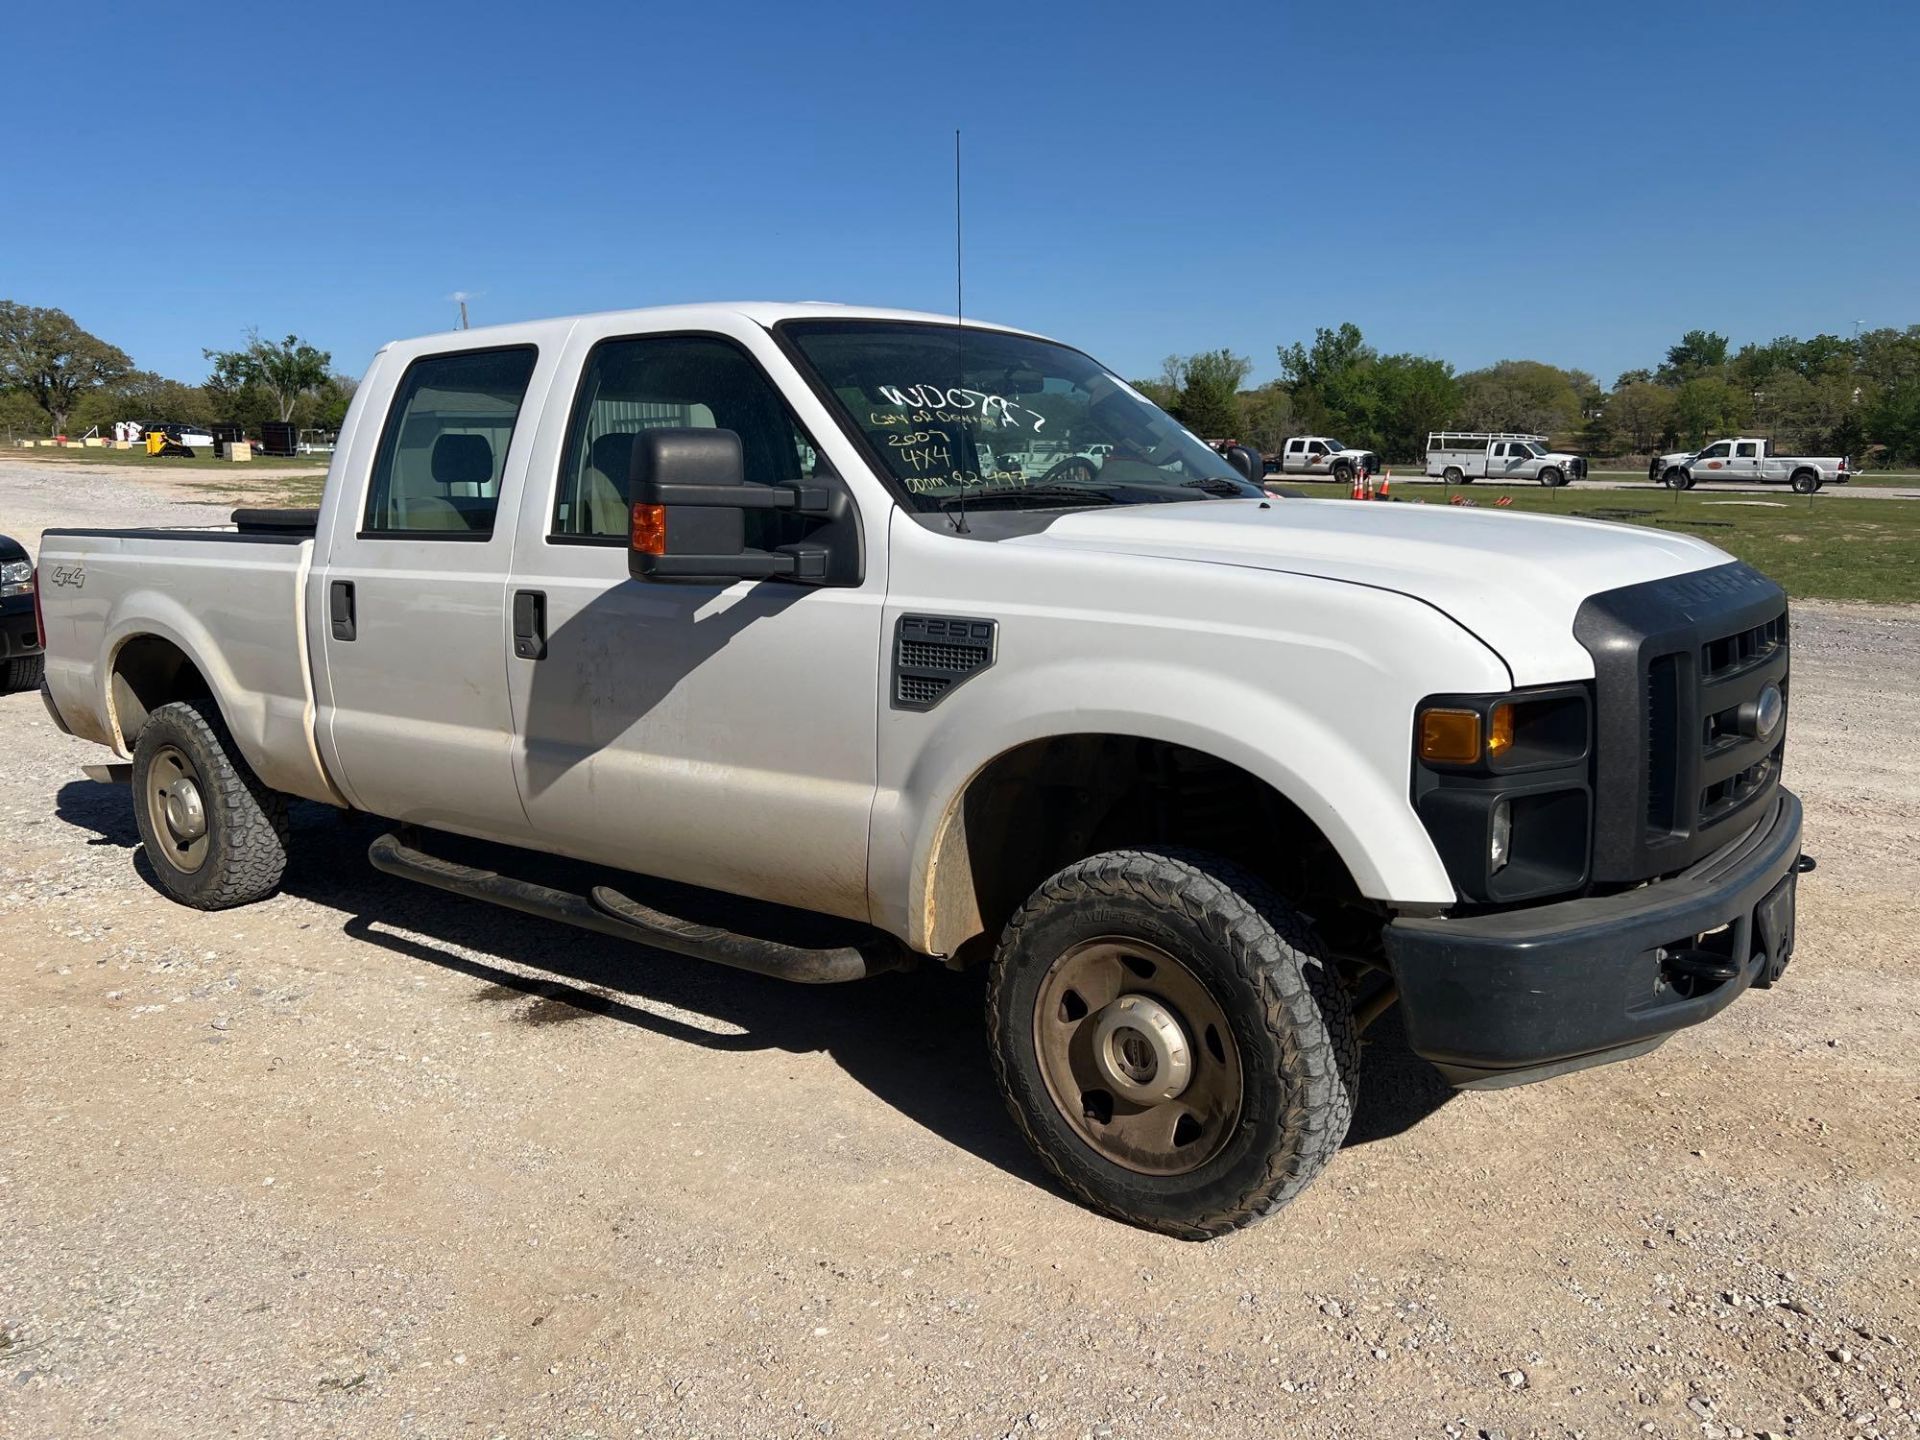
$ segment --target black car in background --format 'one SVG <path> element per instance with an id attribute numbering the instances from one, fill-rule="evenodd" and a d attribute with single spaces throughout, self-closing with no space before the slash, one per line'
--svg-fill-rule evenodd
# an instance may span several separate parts
<path id="1" fill-rule="evenodd" d="M 35 577 L 33 563 L 25 549 L 12 538 L 0 534 L 0 688 L 8 692 L 37 687 L 42 675 L 44 660 L 40 644 L 34 604 Z"/>

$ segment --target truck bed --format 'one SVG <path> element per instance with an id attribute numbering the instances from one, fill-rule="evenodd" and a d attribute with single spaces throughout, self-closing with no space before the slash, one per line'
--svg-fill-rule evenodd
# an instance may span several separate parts
<path id="1" fill-rule="evenodd" d="M 47 640 L 46 692 L 59 719 L 71 732 L 128 755 L 121 716 L 139 713 L 142 674 L 179 663 L 169 647 L 193 666 L 217 701 L 244 757 L 269 787 L 338 804 L 312 740 L 314 706 L 305 619 L 305 587 L 313 550 L 312 530 L 281 529 L 55 529 L 45 532 L 40 552 L 41 600 Z"/>

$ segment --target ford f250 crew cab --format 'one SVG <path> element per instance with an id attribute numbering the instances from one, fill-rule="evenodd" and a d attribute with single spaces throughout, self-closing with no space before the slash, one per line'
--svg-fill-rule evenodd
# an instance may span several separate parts
<path id="1" fill-rule="evenodd" d="M 1288 437 L 1278 457 L 1277 473 L 1332 479 L 1346 485 L 1360 471 L 1374 473 L 1382 469 L 1376 452 L 1362 448 L 1345 446 L 1339 440 L 1321 436 Z"/>
<path id="2" fill-rule="evenodd" d="M 233 530 L 49 530 L 42 555 L 47 704 L 64 729 L 116 751 L 157 883 L 186 905 L 228 907 L 272 895 L 288 862 L 290 796 L 389 818 L 369 857 L 382 871 L 612 935 L 794 981 L 842 981 L 917 962 L 985 963 L 993 1060 L 1015 1123 L 1069 1191 L 1115 1217 L 1187 1237 L 1222 1233 L 1284 1204 L 1335 1155 L 1354 1105 L 1360 1029 L 1397 998 L 1409 1044 L 1458 1085 L 1500 1086 L 1642 1052 L 1779 978 L 1792 952 L 1802 811 L 1780 781 L 1790 680 L 1787 603 L 1775 584 L 1696 538 L 1576 520 L 1270 497 L 1110 371 L 1065 345 L 972 321 L 815 305 L 746 304 L 627 312 L 461 332 L 387 345 L 355 394 L 317 512 L 238 512 Z M 982 454 L 1060 454 L 1041 474 L 983 464 Z"/>
<path id="3" fill-rule="evenodd" d="M 1701 480 L 1788 483 L 1797 493 L 1812 494 L 1828 483 L 1847 484 L 1851 477 L 1849 457 L 1788 457 L 1775 455 L 1773 441 L 1753 436 L 1719 440 L 1696 452 L 1681 452 L 1653 457 L 1648 478 L 1674 489 L 1690 489 Z"/>

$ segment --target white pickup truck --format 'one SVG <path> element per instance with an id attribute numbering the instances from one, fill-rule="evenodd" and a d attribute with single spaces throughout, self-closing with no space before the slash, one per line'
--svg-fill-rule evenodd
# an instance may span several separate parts
<path id="1" fill-rule="evenodd" d="M 154 876 L 176 900 L 211 909 L 271 896 L 287 865 L 290 797 L 390 818 L 369 856 L 382 871 L 609 934 L 795 981 L 842 981 L 913 963 L 985 964 L 993 1059 L 1015 1122 L 1070 1192 L 1118 1218 L 1186 1237 L 1219 1234 L 1284 1204 L 1334 1157 L 1355 1101 L 1359 1030 L 1397 999 L 1409 1044 L 1458 1085 L 1502 1086 L 1641 1052 L 1779 978 L 1792 952 L 1801 806 L 1781 784 L 1789 655 L 1785 596 L 1763 576 L 1692 537 L 1566 519 L 1270 497 L 1104 367 L 1071 348 L 1011 330 L 902 312 L 751 304 L 635 311 L 438 335 L 382 348 L 354 397 L 318 512 L 238 512 L 233 530 L 49 530 L 41 551 L 47 705 L 62 728 L 115 751 Z M 1067 453 L 1037 477 L 977 463 L 982 452 L 1033 452 L 1035 436 Z M 711 901 L 697 922 L 662 899 L 661 879 Z"/>
<path id="2" fill-rule="evenodd" d="M 1281 474 L 1328 478 L 1344 484 L 1350 483 L 1357 472 L 1378 473 L 1382 467 L 1377 453 L 1360 447 L 1350 447 L 1331 437 L 1315 436 L 1288 437 L 1280 451 L 1274 469 Z"/>
<path id="3" fill-rule="evenodd" d="M 1758 437 L 1721 439 L 1696 452 L 1679 452 L 1654 457 L 1649 466 L 1649 478 L 1672 489 L 1690 489 L 1702 479 L 1754 483 L 1788 483 L 1796 493 L 1813 494 L 1828 483 L 1848 484 L 1850 477 L 1849 457 L 1788 457 L 1775 455 L 1773 441 Z"/>
<path id="4" fill-rule="evenodd" d="M 1449 484 L 1467 484 L 1479 479 L 1530 480 L 1549 487 L 1559 487 L 1588 474 L 1584 457 L 1552 450 L 1546 436 L 1487 432 L 1433 432 L 1428 436 L 1425 472 L 1429 478 L 1439 478 Z"/>

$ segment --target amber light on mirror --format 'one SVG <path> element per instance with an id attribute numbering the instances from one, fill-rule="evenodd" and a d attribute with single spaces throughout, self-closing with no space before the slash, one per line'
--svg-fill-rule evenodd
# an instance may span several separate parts
<path id="1" fill-rule="evenodd" d="M 630 545 L 633 550 L 650 555 L 664 555 L 666 550 L 666 507 L 658 504 L 635 503 L 631 507 L 631 522 Z"/>

